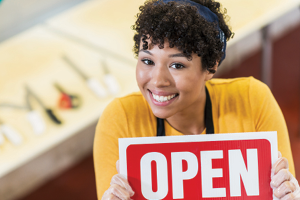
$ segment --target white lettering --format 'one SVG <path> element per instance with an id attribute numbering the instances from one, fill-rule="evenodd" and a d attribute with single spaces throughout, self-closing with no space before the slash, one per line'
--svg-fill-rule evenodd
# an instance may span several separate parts
<path id="1" fill-rule="evenodd" d="M 172 169 L 172 179 L 173 195 L 173 199 L 183 199 L 184 195 L 183 180 L 186 180 L 194 178 L 197 175 L 198 171 L 198 160 L 195 154 L 194 154 L 190 152 L 173 152 L 175 153 L 171 153 Z M 183 172 L 183 169 L 182 162 L 184 159 L 187 163 L 187 170 Z"/>
<path id="2" fill-rule="evenodd" d="M 202 151 L 200 152 L 201 156 L 201 169 L 202 189 L 202 197 L 206 198 L 213 197 L 226 197 L 226 189 L 224 188 L 213 188 L 213 178 L 216 177 L 223 177 L 223 170 L 220 168 L 216 169 L 212 169 L 212 159 L 219 159 L 223 158 L 223 153 L 222 149 L 217 151 Z"/>
<path id="3" fill-rule="evenodd" d="M 241 196 L 241 178 L 243 181 L 246 192 L 248 196 L 255 196 L 259 195 L 259 187 L 258 164 L 258 160 L 257 149 L 247 149 L 247 168 L 246 168 L 244 160 L 242 154 L 240 150 L 229 150 L 229 164 L 230 186 L 230 195 L 233 196 Z"/>
<path id="4" fill-rule="evenodd" d="M 140 162 L 141 176 L 141 188 L 143 196 L 147 199 L 164 199 L 168 193 L 168 179 L 167 162 L 166 158 L 163 154 L 156 152 L 152 152 L 146 154 L 142 157 Z M 153 193 L 152 186 L 152 179 L 151 164 L 152 160 L 156 162 L 157 176 L 157 191 Z"/>

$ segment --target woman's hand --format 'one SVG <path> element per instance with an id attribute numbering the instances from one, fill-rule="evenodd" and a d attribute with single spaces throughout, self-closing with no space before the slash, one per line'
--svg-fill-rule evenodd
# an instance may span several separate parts
<path id="1" fill-rule="evenodd" d="M 132 189 L 127 180 L 121 174 L 117 174 L 112 177 L 110 185 L 111 185 L 108 190 L 106 190 L 102 198 L 102 200 L 130 200 L 134 193 Z M 118 173 L 119 173 L 119 159 L 116 164 L 116 166 Z"/>
<path id="2" fill-rule="evenodd" d="M 300 200 L 300 190 L 298 182 L 295 178 L 288 170 L 288 162 L 286 158 L 282 157 L 280 151 L 278 154 L 279 159 L 276 162 L 272 167 L 271 174 L 271 186 L 274 190 L 274 196 L 282 200 Z"/>

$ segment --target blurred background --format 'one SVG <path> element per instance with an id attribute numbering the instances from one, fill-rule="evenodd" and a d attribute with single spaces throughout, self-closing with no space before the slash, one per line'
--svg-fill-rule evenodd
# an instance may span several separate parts
<path id="1" fill-rule="evenodd" d="M 96 123 L 106 105 L 114 98 L 138 90 L 135 80 L 135 67 L 136 61 L 132 52 L 133 42 L 133 31 L 129 28 L 134 24 L 136 12 L 144 0 L 54 0 L 50 1 L 26 0 L 0 0 L 0 200 L 28 200 L 47 199 L 64 200 L 68 199 L 89 200 L 97 199 L 92 154 L 93 139 Z M 258 0 L 220 0 L 230 17 L 230 24 L 235 35 L 228 44 L 227 57 L 220 67 L 215 77 L 226 78 L 253 76 L 269 85 L 283 112 L 288 126 L 296 170 L 297 179 L 300 178 L 300 29 L 300 0 L 266 0 L 262 2 Z"/>

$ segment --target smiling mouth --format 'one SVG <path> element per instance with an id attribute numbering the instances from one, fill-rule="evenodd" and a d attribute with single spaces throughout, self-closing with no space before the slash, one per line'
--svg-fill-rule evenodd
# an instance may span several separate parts
<path id="1" fill-rule="evenodd" d="M 153 94 L 150 90 L 148 90 L 151 94 L 154 100 L 158 102 L 165 102 L 169 101 L 174 98 L 178 96 L 180 94 L 174 94 L 166 96 L 161 96 Z"/>

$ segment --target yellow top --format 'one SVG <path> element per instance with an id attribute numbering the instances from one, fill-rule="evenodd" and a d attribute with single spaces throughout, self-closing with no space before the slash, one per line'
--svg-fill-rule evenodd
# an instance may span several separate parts
<path id="1" fill-rule="evenodd" d="M 288 132 L 283 115 L 277 103 L 268 87 L 263 83 L 251 77 L 247 78 L 227 79 L 213 79 L 207 82 L 206 85 L 209 92 L 212 104 L 212 110 L 215 133 L 232 133 L 245 132 L 274 131 L 278 131 L 278 147 L 283 156 L 289 160 L 291 174 L 295 174 Z M 101 198 L 105 190 L 109 188 L 111 177 L 117 173 L 115 164 L 118 159 L 118 138 L 129 137 L 143 137 L 156 136 L 156 118 L 153 114 L 150 107 L 140 92 L 116 99 L 110 103 L 104 111 L 100 119 L 96 129 L 96 134 L 94 142 L 94 159 L 98 197 Z M 166 136 L 175 135 L 184 135 L 171 127 L 165 120 L 165 130 Z"/>

